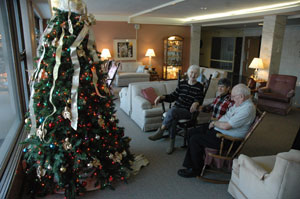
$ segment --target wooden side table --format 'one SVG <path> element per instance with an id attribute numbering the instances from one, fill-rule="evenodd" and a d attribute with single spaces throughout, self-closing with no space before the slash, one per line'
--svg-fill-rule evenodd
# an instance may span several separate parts
<path id="1" fill-rule="evenodd" d="M 150 81 L 159 81 L 160 79 L 160 78 L 157 72 L 155 71 L 149 71 L 150 77 Z"/>

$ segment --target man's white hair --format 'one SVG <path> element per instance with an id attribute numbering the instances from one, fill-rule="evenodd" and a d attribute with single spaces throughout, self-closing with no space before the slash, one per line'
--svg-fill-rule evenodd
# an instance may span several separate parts
<path id="1" fill-rule="evenodd" d="M 239 83 L 241 84 L 236 84 L 238 85 L 234 86 L 233 90 L 234 89 L 236 93 L 234 94 L 240 94 L 246 96 L 244 97 L 249 97 L 251 94 L 250 90 L 245 84 Z"/>
<path id="2" fill-rule="evenodd" d="M 197 74 L 200 75 L 200 67 L 197 65 L 193 65 L 189 66 L 189 67 L 187 71 L 188 76 L 192 70 L 197 71 Z"/>

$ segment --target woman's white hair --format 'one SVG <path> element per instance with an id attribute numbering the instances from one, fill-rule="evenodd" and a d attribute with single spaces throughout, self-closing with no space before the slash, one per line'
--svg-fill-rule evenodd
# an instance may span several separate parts
<path id="1" fill-rule="evenodd" d="M 235 90 L 236 94 L 240 94 L 246 96 L 244 97 L 249 97 L 251 94 L 249 87 L 248 88 L 245 84 L 239 83 L 241 84 L 238 84 L 235 86 Z"/>
<path id="2" fill-rule="evenodd" d="M 196 71 L 198 74 L 199 76 L 200 74 L 200 67 L 197 65 L 193 65 L 189 66 L 189 67 L 187 71 L 188 76 L 192 70 Z"/>

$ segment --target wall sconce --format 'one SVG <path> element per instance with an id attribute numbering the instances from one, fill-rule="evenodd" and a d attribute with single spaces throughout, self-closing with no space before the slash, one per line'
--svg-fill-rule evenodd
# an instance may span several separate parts
<path id="1" fill-rule="evenodd" d="M 103 58 L 103 60 L 108 60 L 111 56 L 109 49 L 104 48 L 101 53 L 101 58 Z"/>
<path id="2" fill-rule="evenodd" d="M 258 78 L 258 69 L 263 69 L 263 63 L 261 58 L 254 58 L 249 66 L 249 68 L 255 69 L 254 74 L 254 80 L 257 80 Z"/>
<path id="3" fill-rule="evenodd" d="M 146 56 L 150 57 L 149 58 L 149 66 L 150 70 L 152 65 L 151 64 L 151 57 L 155 57 L 155 53 L 153 49 L 148 49 L 145 55 Z"/>

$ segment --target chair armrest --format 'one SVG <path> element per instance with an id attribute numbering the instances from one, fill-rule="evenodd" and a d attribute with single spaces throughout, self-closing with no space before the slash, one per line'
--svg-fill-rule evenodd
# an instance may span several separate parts
<path id="1" fill-rule="evenodd" d="M 127 88 L 122 88 L 120 92 L 119 93 L 120 98 L 127 96 L 128 92 L 128 88 L 126 87 Z"/>
<path id="2" fill-rule="evenodd" d="M 287 98 L 291 98 L 292 97 L 295 95 L 295 90 L 290 90 L 287 94 Z"/>
<path id="3" fill-rule="evenodd" d="M 217 132 L 216 137 L 221 138 L 222 138 L 232 141 L 241 141 L 245 139 L 241 138 L 234 137 L 220 133 L 218 133 Z"/>
<path id="4" fill-rule="evenodd" d="M 151 109 L 152 107 L 151 103 L 147 100 L 144 98 L 140 96 L 137 96 L 133 97 L 132 101 L 132 105 L 135 107 L 137 107 L 143 110 L 147 109 Z"/>
<path id="5" fill-rule="evenodd" d="M 265 93 L 270 92 L 270 89 L 267 87 L 261 87 L 263 88 L 258 88 L 258 93 Z"/>
<path id="6" fill-rule="evenodd" d="M 265 175 L 269 173 L 263 168 L 257 164 L 249 157 L 245 155 L 241 154 L 238 159 L 238 163 L 241 169 L 241 167 L 243 167 L 249 170 L 249 173 L 255 176 L 260 180 L 264 180 Z"/>

